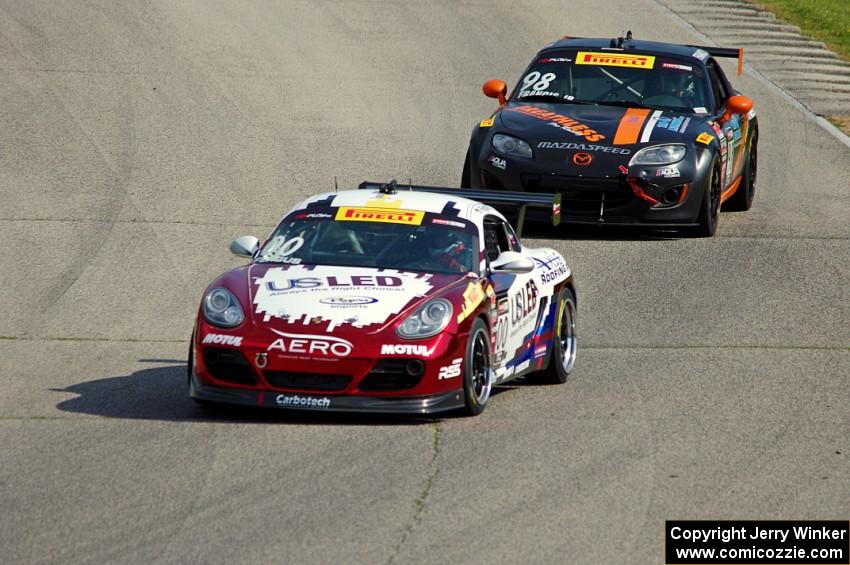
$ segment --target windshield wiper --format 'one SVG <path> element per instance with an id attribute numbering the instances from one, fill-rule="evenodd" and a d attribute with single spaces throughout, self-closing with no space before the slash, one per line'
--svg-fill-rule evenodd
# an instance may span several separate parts
<path id="1" fill-rule="evenodd" d="M 639 102 L 617 100 L 615 101 L 599 101 L 593 102 L 598 105 L 603 105 L 623 107 L 633 108 L 650 109 L 655 109 L 654 107 L 645 105 Z"/>
<path id="2" fill-rule="evenodd" d="M 529 101 L 568 104 L 595 104 L 595 102 L 580 100 L 573 100 L 543 95 L 527 95 L 529 96 L 517 97 L 516 102 L 527 102 Z"/>

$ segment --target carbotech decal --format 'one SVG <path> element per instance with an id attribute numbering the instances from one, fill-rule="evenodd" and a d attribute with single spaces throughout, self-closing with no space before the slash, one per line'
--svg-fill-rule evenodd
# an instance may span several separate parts
<path id="1" fill-rule="evenodd" d="M 613 143 L 615 145 L 629 145 L 637 143 L 640 132 L 651 111 L 650 109 L 628 108 L 623 116 L 616 131 Z"/>
<path id="2" fill-rule="evenodd" d="M 609 66 L 644 69 L 651 70 L 654 66 L 655 57 L 646 55 L 632 55 L 613 53 L 609 53 L 587 52 L 581 51 L 577 53 L 575 64 L 580 65 Z"/>
<path id="3" fill-rule="evenodd" d="M 586 141 L 593 142 L 601 141 L 606 138 L 604 135 L 569 117 L 532 106 L 521 106 L 513 108 L 508 108 L 507 111 L 512 111 L 535 117 L 541 120 L 547 121 L 554 126 L 569 132 L 577 136 L 583 137 Z"/>
<path id="4" fill-rule="evenodd" d="M 431 276 L 388 269 L 322 266 L 307 267 L 299 265 L 286 268 L 269 268 L 262 277 L 254 278 L 255 289 L 254 302 L 257 315 L 263 315 L 263 321 L 268 321 L 273 317 L 284 319 L 288 322 L 308 324 L 316 320 L 329 322 L 328 331 L 341 324 L 351 324 L 354 328 L 383 323 L 402 310 L 411 300 L 425 295 L 433 288 L 429 280 Z"/>
<path id="5" fill-rule="evenodd" d="M 465 319 L 474 312 L 475 308 L 484 300 L 485 294 L 479 282 L 470 282 L 463 293 L 464 302 L 463 303 L 461 312 L 457 315 L 457 323 L 461 323 Z"/>
<path id="6" fill-rule="evenodd" d="M 419 211 L 384 208 L 376 208 L 340 207 L 335 217 L 336 221 L 352 221 L 373 222 L 390 223 L 410 225 L 420 225 L 424 216 L 425 212 Z"/>

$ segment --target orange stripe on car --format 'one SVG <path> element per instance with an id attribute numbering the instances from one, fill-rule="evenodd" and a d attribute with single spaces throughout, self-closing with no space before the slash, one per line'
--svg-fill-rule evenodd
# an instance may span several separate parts
<path id="1" fill-rule="evenodd" d="M 722 193 L 720 199 L 721 203 L 725 202 L 729 198 L 735 193 L 739 186 L 742 180 L 742 175 L 740 175 L 729 187 L 727 190 Z"/>
<path id="2" fill-rule="evenodd" d="M 641 129 L 650 113 L 650 109 L 644 109 L 630 108 L 624 114 L 618 126 L 613 142 L 614 145 L 628 145 L 637 143 Z"/>

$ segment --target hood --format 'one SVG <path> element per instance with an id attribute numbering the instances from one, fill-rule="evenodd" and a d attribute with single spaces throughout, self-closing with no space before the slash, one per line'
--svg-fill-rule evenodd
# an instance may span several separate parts
<path id="1" fill-rule="evenodd" d="M 373 333 L 381 330 L 424 300 L 454 285 L 461 286 L 466 278 L 463 274 L 436 274 L 360 267 L 254 264 L 247 269 L 248 299 L 245 305 L 250 310 L 256 324 L 288 331 L 296 329 L 340 333 Z"/>
<path id="2" fill-rule="evenodd" d="M 528 103 L 511 102 L 498 112 L 498 126 L 493 132 L 515 135 L 531 145 L 536 161 L 541 164 L 562 165 L 565 158 L 572 160 L 574 153 L 587 153 L 592 157 L 586 165 L 571 164 L 576 171 L 587 170 L 593 176 L 616 174 L 620 166 L 626 166 L 635 152 L 645 146 L 692 140 L 698 130 L 703 131 L 706 117 L 667 111 L 596 105 Z"/>

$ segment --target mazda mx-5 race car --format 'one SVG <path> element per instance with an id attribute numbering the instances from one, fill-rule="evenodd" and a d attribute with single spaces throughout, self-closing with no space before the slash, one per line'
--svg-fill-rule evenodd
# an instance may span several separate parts
<path id="1" fill-rule="evenodd" d="M 519 190 L 562 194 L 563 222 L 602 225 L 636 225 L 684 229 L 697 236 L 712 236 L 716 231 L 721 203 L 728 210 L 749 210 L 756 187 L 758 126 L 751 99 L 738 95 L 714 57 L 737 57 L 741 74 L 743 50 L 679 45 L 633 40 L 630 33 L 623 39 L 564 38 L 543 48 L 534 58 L 509 97 L 505 83 L 495 79 L 484 84 L 483 93 L 500 101 L 498 111 L 474 127 L 460 185 L 475 188 Z"/>
<path id="2" fill-rule="evenodd" d="M 484 409 L 493 385 L 534 372 L 550 382 L 563 383 L 577 358 L 576 291 L 570 269 L 556 250 L 525 248 L 503 215 L 487 203 L 523 214 L 526 207 L 544 207 L 557 225 L 559 208 L 557 195 L 534 195 L 386 184 L 364 183 L 359 190 L 325 194 L 306 199 L 287 214 L 261 247 L 255 237 L 244 236 L 231 243 L 231 251 L 253 261 L 220 276 L 205 290 L 197 316 L 188 361 L 189 395 L 203 404 L 230 403 L 295 409 L 423 414 L 457 409 L 473 416 Z M 461 197 L 483 198 L 484 203 Z"/>

